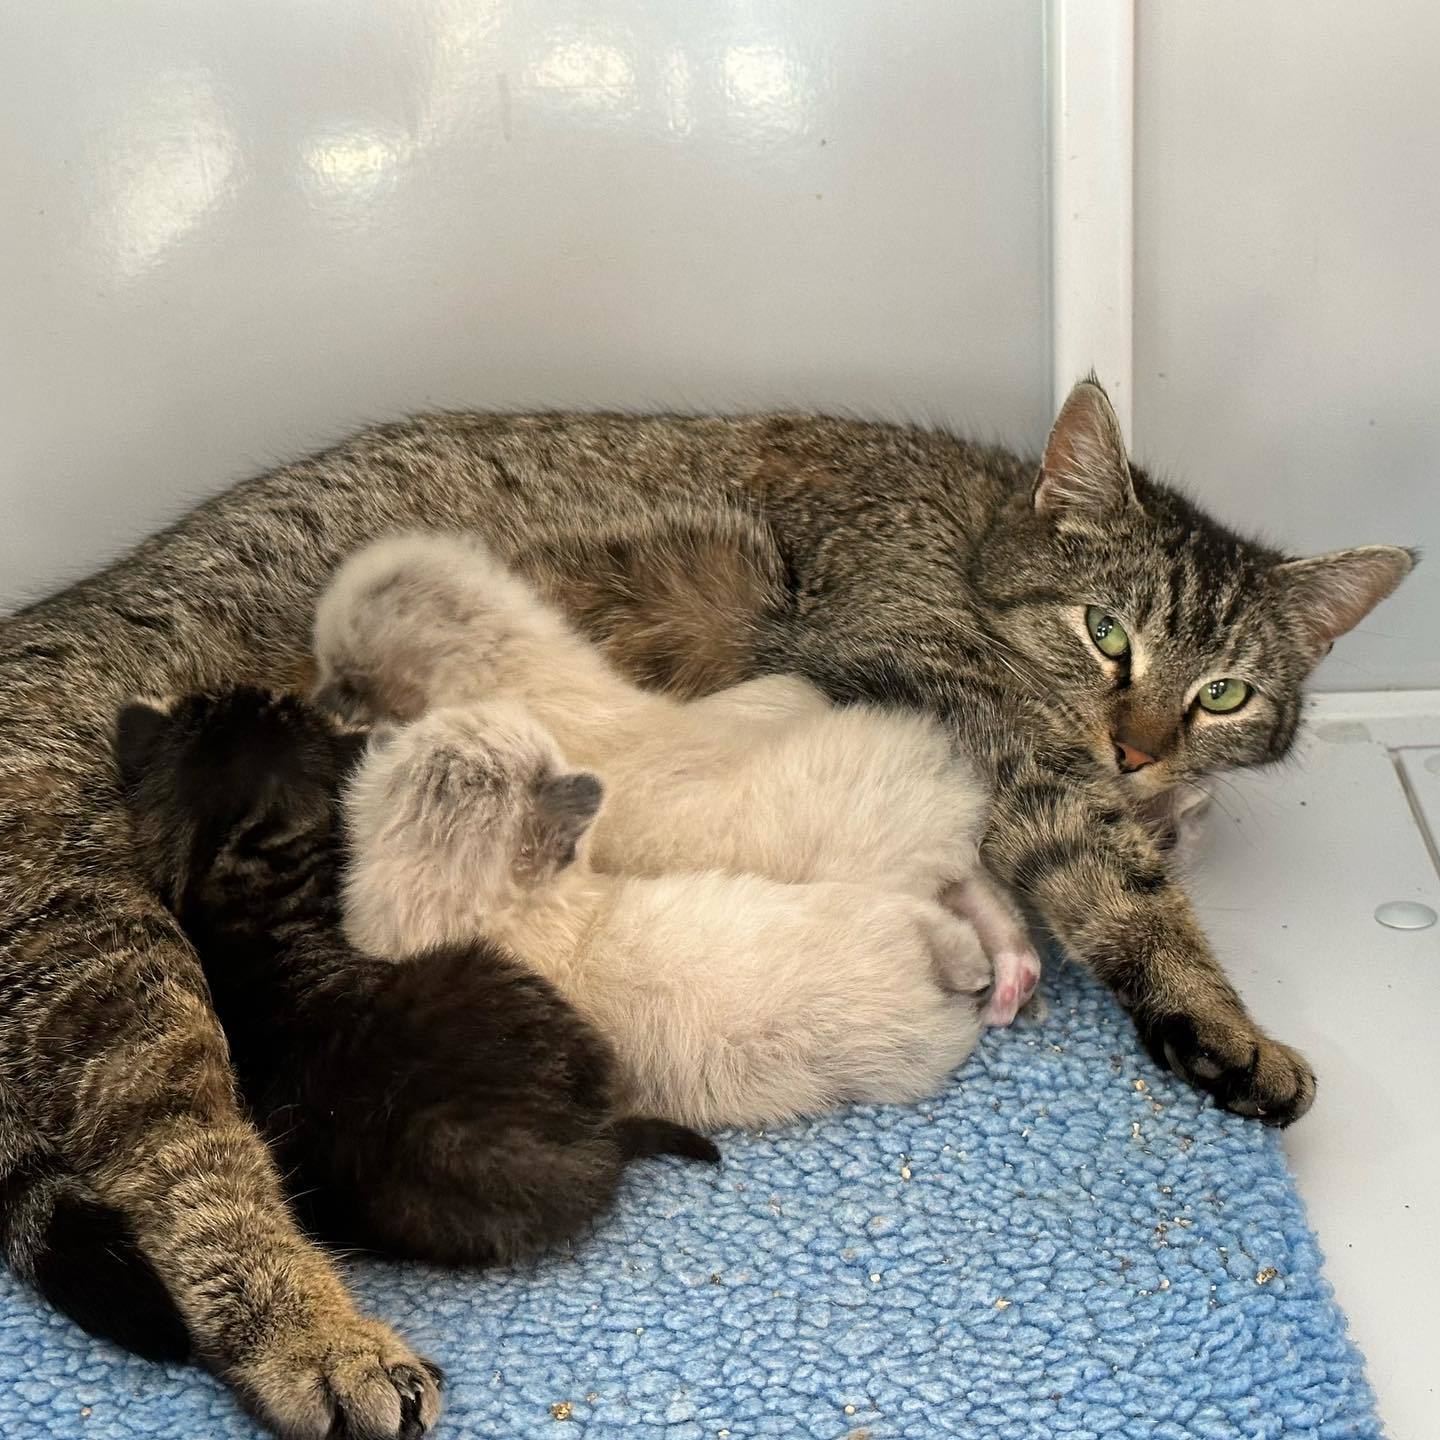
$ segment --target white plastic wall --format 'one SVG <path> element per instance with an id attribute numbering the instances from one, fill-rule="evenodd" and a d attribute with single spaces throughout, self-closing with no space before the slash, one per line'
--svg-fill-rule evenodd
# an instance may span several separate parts
<path id="1" fill-rule="evenodd" d="M 426 406 L 822 407 L 939 420 L 1027 446 L 1039 443 L 1050 413 L 1051 330 L 1044 5 L 1007 0 L 716 0 L 253 0 L 230 6 L 175 0 L 52 0 L 0 10 L 0 608 L 83 573 L 227 482 L 375 420 Z M 1130 391 L 1138 453 L 1181 480 L 1225 518 L 1306 550 L 1369 540 L 1440 540 L 1440 189 L 1434 160 L 1440 141 L 1440 11 L 1421 0 L 1372 7 L 1193 0 L 1136 5 L 1134 375 L 1111 377 Z M 1440 685 L 1440 556 L 1325 667 L 1329 686 Z M 1128 26 L 1129 0 L 1049 0 L 1088 36 Z M 1123 266 L 1097 267 L 1095 299 L 1105 313 L 1124 314 Z M 1130 81 L 1118 47 L 1089 70 L 1120 87 Z M 1068 254 L 1063 227 L 1077 217 L 1055 211 L 1055 254 Z M 1084 275 L 1067 274 L 1068 296 L 1087 294 Z M 1092 153 L 1073 173 L 1106 173 Z"/>
<path id="2" fill-rule="evenodd" d="M 1189 0 L 1138 5 L 1136 116 L 1135 434 L 1137 451 L 1173 474 L 1223 516 L 1304 551 L 1372 541 L 1419 544 L 1440 552 L 1440 83 L 1440 9 L 1428 0 L 1390 0 L 1383 5 L 1317 3 L 1313 0 Z M 1317 683 L 1332 689 L 1440 686 L 1440 553 L 1436 553 L 1326 662 Z"/>
<path id="3" fill-rule="evenodd" d="M 918 0 L 887 7 L 859 0 L 251 0 L 231 5 L 174 0 L 47 0 L 0 9 L 0 605 L 78 575 L 229 481 L 372 420 L 427 406 L 832 407 L 948 420 L 1031 445 L 1042 439 L 1049 412 L 1042 10 L 1004 0 Z"/>

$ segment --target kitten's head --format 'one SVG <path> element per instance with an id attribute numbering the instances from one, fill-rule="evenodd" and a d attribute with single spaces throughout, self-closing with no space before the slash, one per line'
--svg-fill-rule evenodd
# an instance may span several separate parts
<path id="1" fill-rule="evenodd" d="M 977 582 L 989 601 L 995 658 L 1038 696 L 1067 712 L 1075 736 L 1144 799 L 1217 770 L 1275 761 L 1287 753 L 1299 723 L 1303 683 L 1330 646 L 1397 586 L 1416 561 L 1413 552 L 1393 546 L 1367 546 L 1299 560 L 1237 536 L 1129 464 L 1113 410 L 1098 384 L 1087 380 L 1074 388 L 1052 430 L 1033 491 L 1017 500 L 980 552 Z"/>
<path id="2" fill-rule="evenodd" d="M 414 720 L 433 705 L 481 699 L 504 679 L 507 653 L 550 619 L 547 607 L 478 541 L 443 534 L 407 534 L 379 541 L 355 553 L 339 567 L 316 607 L 313 647 L 317 665 L 317 702 L 355 720 Z"/>
<path id="3" fill-rule="evenodd" d="M 330 838 L 335 825 L 334 806 L 342 778 L 357 761 L 365 746 L 365 735 L 295 697 L 242 686 L 216 694 L 195 694 L 164 700 L 138 700 L 124 707 L 117 718 L 115 748 L 123 795 L 132 818 L 137 857 L 144 873 L 177 913 L 211 895 L 214 885 L 228 882 L 233 889 L 287 879 L 286 868 Z"/>
<path id="4" fill-rule="evenodd" d="M 345 812 L 352 849 L 358 861 L 371 854 L 394 856 L 400 852 L 454 878 L 454 885 L 483 905 L 507 903 L 522 892 L 540 888 L 577 859 L 601 805 L 603 790 L 597 776 L 569 767 L 550 733 L 518 706 L 499 702 L 476 707 L 437 709 L 408 725 L 380 733 L 346 791 Z"/>

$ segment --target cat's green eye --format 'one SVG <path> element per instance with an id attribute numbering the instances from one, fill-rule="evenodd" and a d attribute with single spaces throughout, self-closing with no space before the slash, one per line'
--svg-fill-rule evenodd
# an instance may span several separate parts
<path id="1" fill-rule="evenodd" d="M 1086 612 L 1087 629 L 1096 647 L 1107 657 L 1118 660 L 1124 658 L 1130 652 L 1130 641 L 1127 633 L 1115 616 L 1097 606 L 1089 606 Z"/>
<path id="2" fill-rule="evenodd" d="M 1252 689 L 1246 682 L 1233 678 L 1222 678 L 1205 683 L 1199 692 L 1198 699 L 1200 706 L 1206 711 L 1217 714 L 1230 713 L 1240 708 L 1251 695 Z"/>

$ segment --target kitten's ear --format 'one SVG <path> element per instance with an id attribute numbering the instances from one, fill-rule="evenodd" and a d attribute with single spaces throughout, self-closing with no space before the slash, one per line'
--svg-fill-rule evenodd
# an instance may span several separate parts
<path id="1" fill-rule="evenodd" d="M 1418 552 L 1394 546 L 1372 545 L 1331 552 L 1278 565 L 1272 574 L 1283 584 L 1287 605 L 1313 641 L 1315 654 L 1320 655 L 1361 620 L 1400 583 L 1418 561 Z"/>
<path id="2" fill-rule="evenodd" d="M 1101 385 L 1092 377 L 1074 385 L 1050 431 L 1031 501 L 1036 511 L 1044 517 L 1079 511 L 1098 518 L 1136 502 L 1126 451 L 1118 419 Z"/>
<path id="3" fill-rule="evenodd" d="M 127 791 L 135 790 L 155 764 L 164 742 L 174 723 L 167 701 L 136 700 L 122 708 L 117 718 L 114 747 L 122 788 Z"/>
<path id="4" fill-rule="evenodd" d="M 603 787 L 598 777 L 588 772 L 574 772 L 548 780 L 542 784 L 536 798 L 536 813 L 542 847 L 549 858 L 562 867 L 573 861 L 579 841 L 595 819 L 603 798 Z"/>

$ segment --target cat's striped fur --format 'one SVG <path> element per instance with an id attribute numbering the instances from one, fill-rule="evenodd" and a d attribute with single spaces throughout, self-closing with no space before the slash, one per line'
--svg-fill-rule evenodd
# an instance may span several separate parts
<path id="1" fill-rule="evenodd" d="M 380 533 L 419 526 L 475 530 L 540 580 L 637 673 L 699 691 L 767 669 L 800 669 L 838 698 L 875 697 L 926 706 L 948 717 L 996 784 L 986 861 L 1024 893 L 1069 949 L 1120 989 L 1149 1045 L 1232 1107 L 1284 1123 L 1308 1108 L 1314 1084 L 1304 1060 L 1260 1033 L 1227 983 L 1106 748 L 1113 707 L 1126 699 L 1059 617 L 1072 604 L 1176 594 L 1154 619 L 1176 635 L 1154 649 L 1163 661 L 1206 642 L 1202 613 L 1273 671 L 1274 719 L 1191 752 L 1197 769 L 1276 758 L 1293 734 L 1300 682 L 1327 641 L 1400 580 L 1410 557 L 1378 549 L 1282 577 L 1272 552 L 1245 545 L 1158 487 L 1130 477 L 1108 443 L 1099 391 L 1067 406 L 1049 447 L 1049 507 L 1034 504 L 1036 464 L 938 432 L 808 416 L 730 418 L 438 415 L 377 427 L 334 449 L 234 488 L 98 575 L 0 623 L 0 1160 L 10 1171 L 45 1156 L 125 1220 L 178 1305 L 200 1352 L 281 1432 L 322 1436 L 340 1411 L 356 1436 L 401 1435 L 401 1397 L 389 1377 L 416 1357 L 386 1329 L 359 1316 L 330 1264 L 301 1238 L 284 1207 L 272 1160 L 238 1110 L 223 1043 L 192 952 L 131 865 L 109 746 L 110 717 L 131 694 L 303 680 L 311 605 L 340 557 Z"/>

